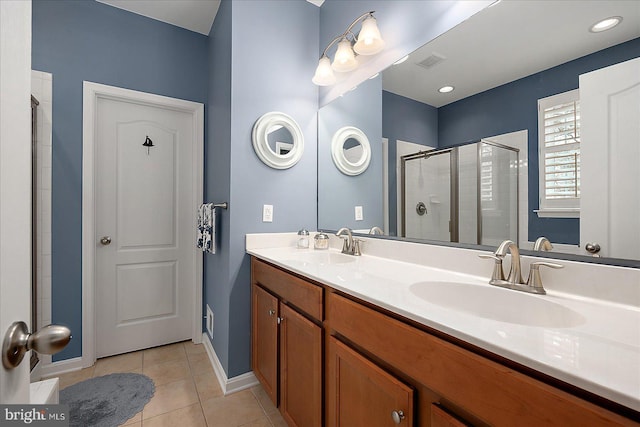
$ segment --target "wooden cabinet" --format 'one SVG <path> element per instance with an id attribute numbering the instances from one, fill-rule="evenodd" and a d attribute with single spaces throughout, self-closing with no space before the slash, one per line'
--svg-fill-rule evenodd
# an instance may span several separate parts
<path id="1" fill-rule="evenodd" d="M 323 331 L 321 326 L 322 306 L 322 288 L 285 273 L 269 265 L 254 259 L 252 265 L 252 367 L 256 376 L 273 402 L 278 408 L 290 427 L 322 427 Z"/>
<path id="2" fill-rule="evenodd" d="M 265 391 L 271 399 L 273 403 L 277 405 L 278 391 L 278 325 L 277 320 L 279 315 L 278 310 L 278 299 L 260 287 L 253 284 L 252 289 L 252 324 L 253 328 L 252 339 L 252 366 L 254 373 L 262 384 Z"/>
<path id="3" fill-rule="evenodd" d="M 413 426 L 413 391 L 414 390 L 335 338 L 331 337 L 328 350 L 328 395 L 327 403 L 329 407 L 328 426 L 335 427 L 409 426 Z"/>
<path id="4" fill-rule="evenodd" d="M 603 401 L 531 370 L 350 296 L 344 295 L 330 287 L 317 284 L 256 259 L 252 259 L 252 364 L 254 372 L 290 427 L 382 427 L 400 425 L 419 427 L 507 426 L 527 427 L 550 426 L 640 426 L 634 413 L 609 404 L 606 408 Z"/>

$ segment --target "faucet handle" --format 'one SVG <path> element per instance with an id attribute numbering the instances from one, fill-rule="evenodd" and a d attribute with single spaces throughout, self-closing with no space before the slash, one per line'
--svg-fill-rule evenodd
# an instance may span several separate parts
<path id="1" fill-rule="evenodd" d="M 353 253 L 351 253 L 355 256 L 360 256 L 362 255 L 360 245 L 364 240 L 356 238 L 354 238 L 353 241 Z"/>
<path id="2" fill-rule="evenodd" d="M 479 254 L 478 256 L 483 259 L 491 259 L 495 260 L 494 268 L 492 274 L 490 281 L 490 285 L 498 281 L 505 281 L 504 270 L 503 272 L 502 263 L 504 256 L 497 255 L 491 254 Z"/>
<path id="3" fill-rule="evenodd" d="M 535 262 L 530 265 L 530 270 L 526 285 L 531 287 L 535 289 L 535 293 L 546 294 L 546 292 L 543 287 L 541 276 L 539 271 L 539 267 L 543 266 L 556 269 L 564 268 L 564 265 L 548 262 Z"/>

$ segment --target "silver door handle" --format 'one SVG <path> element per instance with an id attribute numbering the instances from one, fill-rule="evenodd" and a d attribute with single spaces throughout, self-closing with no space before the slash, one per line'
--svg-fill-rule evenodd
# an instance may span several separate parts
<path id="1" fill-rule="evenodd" d="M 111 242 L 111 237 L 109 236 L 104 236 L 100 239 L 100 243 L 103 245 L 109 245 Z"/>
<path id="2" fill-rule="evenodd" d="M 2 360 L 3 366 L 7 369 L 13 369 L 19 365 L 27 351 L 33 350 L 41 354 L 54 354 L 64 349 L 72 338 L 70 329 L 64 326 L 54 325 L 49 325 L 32 334 L 29 333 L 28 328 L 25 322 L 19 321 L 13 323 L 8 329 L 3 341 L 2 350 Z"/>
<path id="3" fill-rule="evenodd" d="M 600 245 L 599 244 L 594 242 L 595 243 L 586 243 L 585 248 L 586 251 L 592 254 L 597 254 L 601 249 Z"/>

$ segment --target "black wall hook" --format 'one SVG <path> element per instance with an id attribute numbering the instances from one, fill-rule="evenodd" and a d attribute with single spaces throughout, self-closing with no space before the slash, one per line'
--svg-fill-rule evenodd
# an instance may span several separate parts
<path id="1" fill-rule="evenodd" d="M 154 146 L 154 145 L 151 139 L 150 139 L 147 134 L 145 141 L 142 145 L 146 147 L 147 147 L 147 153 L 149 156 L 149 148 Z"/>

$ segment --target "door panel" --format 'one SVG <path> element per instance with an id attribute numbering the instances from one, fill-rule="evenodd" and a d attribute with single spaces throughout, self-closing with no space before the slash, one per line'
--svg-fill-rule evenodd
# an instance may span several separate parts
<path id="1" fill-rule="evenodd" d="M 585 74 L 580 76 L 581 130 L 581 190 L 580 245 L 583 254 L 589 254 L 584 250 L 586 243 L 598 243 L 601 248 L 599 254 L 606 257 L 640 259 L 640 216 L 636 214 L 640 209 L 640 193 L 637 185 L 640 179 L 640 120 L 640 58 L 638 58 Z M 609 195 L 604 201 L 602 195 Z"/>
<path id="2" fill-rule="evenodd" d="M 99 98 L 97 102 L 96 137 L 96 334 L 96 357 L 102 357 L 170 343 L 191 338 L 194 269 L 196 252 L 195 245 L 191 240 L 195 208 L 191 177 L 194 140 L 191 114 L 117 99 Z M 110 236 L 111 242 L 105 245 L 100 243 L 102 236 Z M 154 146 L 143 146 L 148 137 Z"/>
<path id="3" fill-rule="evenodd" d="M 413 390 L 408 386 L 336 339 L 331 336 L 329 347 L 329 391 L 328 395 L 329 419 L 328 425 L 334 427 L 374 427 L 397 426 L 392 417 L 392 413 L 402 411 L 403 417 L 399 425 L 413 426 Z"/>
<path id="4" fill-rule="evenodd" d="M 252 285 L 252 368 L 256 376 L 262 384 L 265 391 L 270 398 L 274 405 L 278 406 L 278 332 L 277 317 L 279 316 L 278 309 L 278 299 L 257 285 Z"/>
<path id="5" fill-rule="evenodd" d="M 0 338 L 4 338 L 6 331 L 14 321 L 30 322 L 31 231 L 31 122 L 30 118 L 31 34 L 31 2 L 16 1 L 12 2 L 0 1 L 0 27 L 3 31 L 0 46 L 0 132 L 0 318 Z M 0 404 L 29 403 L 29 353 L 17 368 L 9 370 L 0 367 Z"/>
<path id="6" fill-rule="evenodd" d="M 281 303 L 280 307 L 281 327 L 280 333 L 281 387 L 280 405 L 282 414 L 290 426 L 307 427 L 322 427 L 322 329 L 286 305 Z"/>

